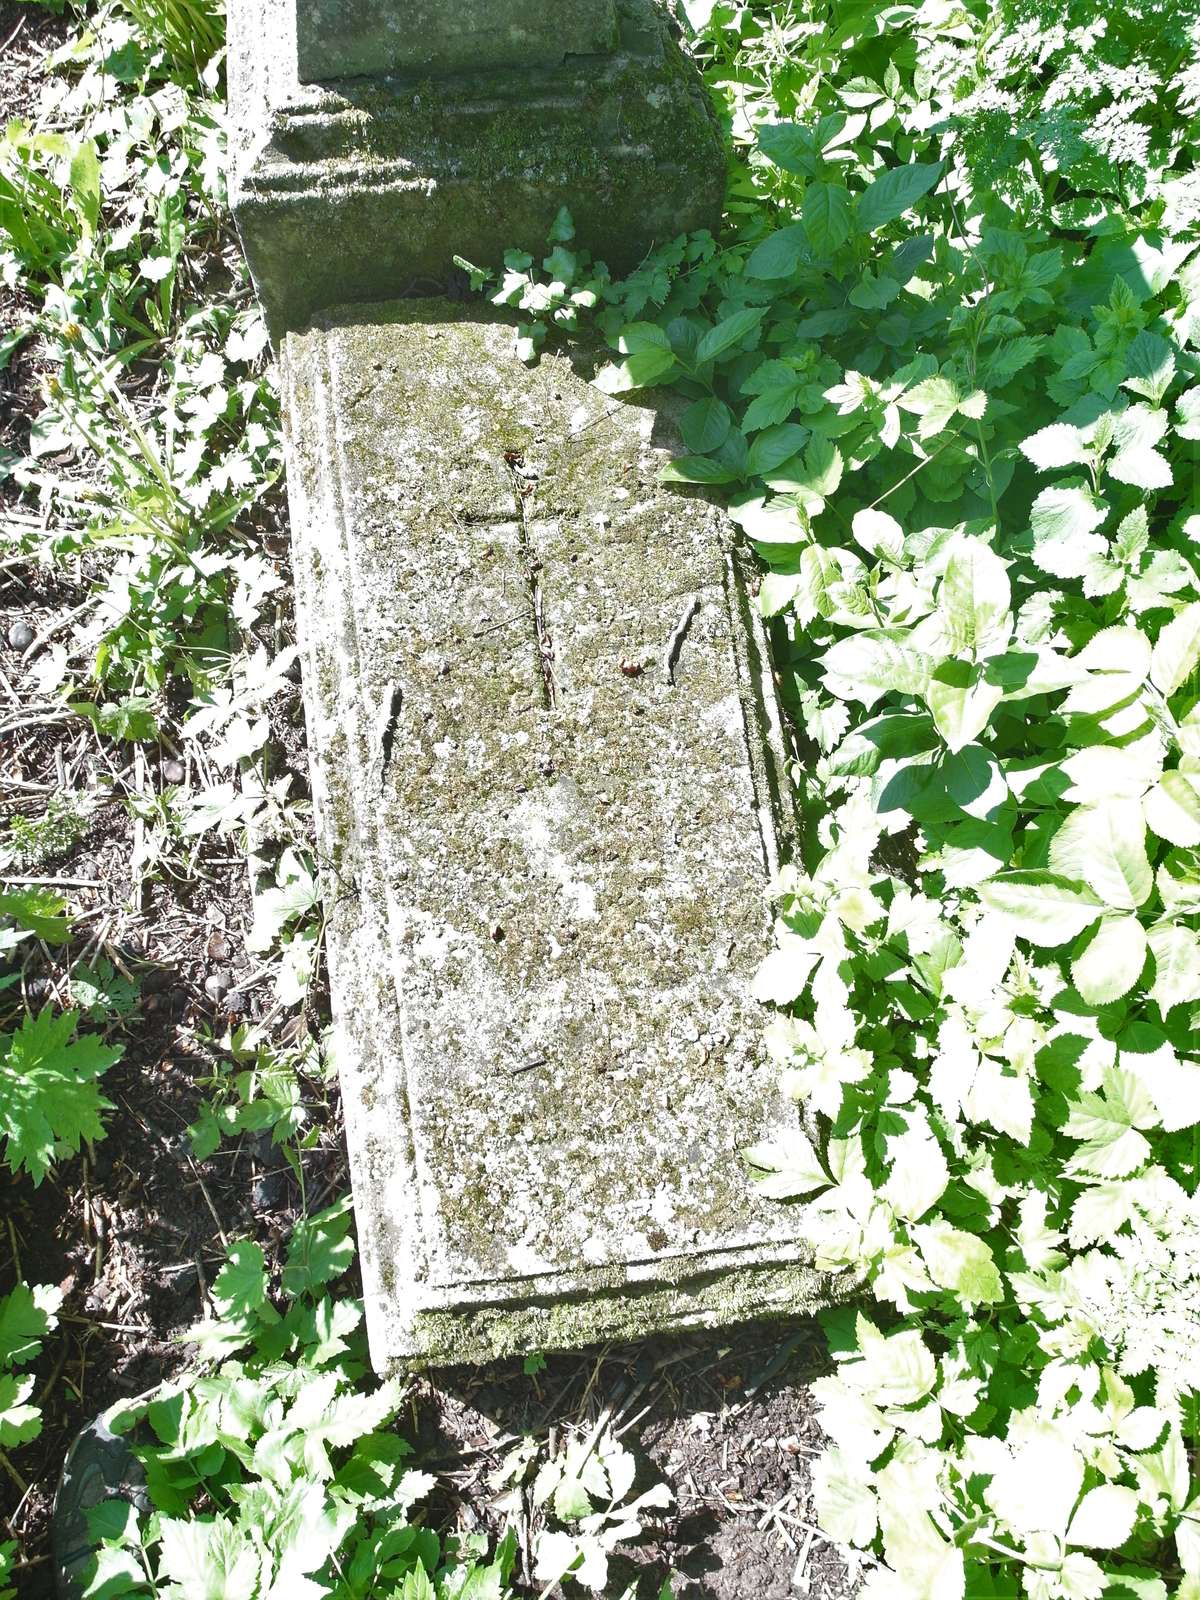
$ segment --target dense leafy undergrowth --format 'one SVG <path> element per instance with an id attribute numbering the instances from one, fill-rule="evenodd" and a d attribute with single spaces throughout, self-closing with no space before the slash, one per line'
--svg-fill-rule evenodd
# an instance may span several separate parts
<path id="1" fill-rule="evenodd" d="M 765 1192 L 806 1206 L 819 1262 L 864 1277 L 878 1310 L 828 1319 L 837 1374 L 817 1384 L 831 1445 L 819 1467 L 818 1510 L 827 1533 L 882 1557 L 865 1590 L 875 1600 L 1200 1596 L 1200 1504 L 1193 1473 L 1200 1377 L 1200 1064 L 1192 1058 L 1200 976 L 1200 505 L 1196 475 L 1200 420 L 1200 31 L 1196 6 L 948 3 L 745 6 L 686 0 L 710 81 L 728 110 L 738 150 L 725 239 L 678 239 L 621 285 L 572 248 L 564 214 L 542 268 L 513 253 L 493 298 L 531 312 L 521 349 L 593 315 L 617 352 L 599 381 L 613 393 L 669 383 L 690 398 L 671 481 L 720 486 L 765 568 L 761 593 L 800 733 L 801 856 L 778 879 L 778 946 L 756 981 L 780 1010 L 769 1043 L 811 1129 L 748 1153 Z"/>
<path id="2" fill-rule="evenodd" d="M 1197 5 L 1128 4 L 731 4 L 684 0 L 709 83 L 728 114 L 735 150 L 725 236 L 675 240 L 621 285 L 573 249 L 565 215 L 543 265 L 513 254 L 495 296 L 531 313 L 522 348 L 593 316 L 615 349 L 601 382 L 613 393 L 672 383 L 686 395 L 685 452 L 667 476 L 721 491 L 764 562 L 762 596 L 798 729 L 802 854 L 778 882 L 779 942 L 757 985 L 780 1008 L 769 1041 L 811 1131 L 750 1152 L 754 1177 L 770 1195 L 807 1206 L 819 1261 L 864 1278 L 876 1309 L 829 1319 L 838 1372 L 818 1385 L 831 1445 L 819 1468 L 819 1517 L 830 1536 L 876 1555 L 870 1599 L 1200 1597 L 1200 1501 L 1194 1482 L 1200 1349 L 1200 1068 L 1189 1055 L 1200 984 L 1200 516 L 1195 475 L 1200 413 Z M 107 5 L 58 64 L 51 132 L 10 128 L 0 152 L 0 266 L 35 299 L 30 321 L 52 367 L 28 454 L 4 468 L 32 495 L 80 510 L 22 538 L 42 560 L 98 561 L 92 679 L 77 685 L 52 653 L 46 684 L 116 737 L 144 737 L 168 683 L 187 683 L 197 733 L 220 741 L 229 767 L 255 750 L 275 662 L 235 651 L 276 580 L 244 520 L 278 469 L 278 433 L 258 321 L 221 224 L 222 129 L 207 5 Z M 100 1594 L 503 1596 L 513 1556 L 435 1540 L 406 1516 L 425 1486 L 387 1428 L 396 1395 L 366 1387 L 357 1307 L 326 1295 L 351 1260 L 343 1206 L 307 1221 L 276 1293 L 252 1244 L 235 1246 L 197 1339 L 214 1370 L 137 1413 L 157 1511 L 147 1522 L 108 1513 Z M 628 1453 L 599 1435 L 544 1463 L 534 1490 L 563 1526 L 544 1537 L 537 1577 L 548 1593 L 564 1570 L 603 1593 L 610 1544 L 637 1527 Z M 314 948 L 311 877 L 295 853 L 284 858 L 265 942 L 286 943 L 282 982 L 302 985 Z M 172 840 L 287 814 L 284 793 L 248 802 L 232 783 L 170 813 Z M 54 1295 L 21 1290 L 0 1305 L 0 1367 L 24 1367 L 52 1326 Z M 31 1437 L 28 1379 L 0 1375 L 0 1445 Z M 8 1158 L 43 1163 L 93 1128 L 8 1137 Z M 232 1099 L 197 1134 L 203 1142 L 264 1113 Z M 66 480 L 53 463 L 83 440 L 99 473 Z M 58 1058 L 71 1047 L 35 1019 L 18 1031 Z M 146 366 L 158 373 L 153 406 L 136 396 Z M 294 1133 L 289 1097 L 265 1111 Z"/>

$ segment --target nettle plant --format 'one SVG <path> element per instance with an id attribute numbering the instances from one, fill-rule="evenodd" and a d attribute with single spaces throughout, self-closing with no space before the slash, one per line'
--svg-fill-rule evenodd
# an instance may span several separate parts
<path id="1" fill-rule="evenodd" d="M 797 730 L 800 845 L 778 882 L 778 947 L 757 976 L 757 994 L 780 1008 L 768 1040 L 807 1128 L 747 1152 L 764 1193 L 806 1205 L 819 1264 L 855 1275 L 878 1308 L 828 1318 L 838 1372 L 816 1386 L 832 1445 L 816 1469 L 818 1516 L 829 1535 L 879 1558 L 864 1591 L 874 1600 L 1200 1596 L 1200 1502 L 1193 1469 L 1200 1373 L 1200 1079 L 1192 1024 L 1200 994 L 1200 503 L 1200 243 L 1194 235 L 1196 31 L 1138 5 L 1122 19 L 927 4 L 916 8 L 857 7 L 838 32 L 787 8 L 708 8 L 709 81 L 727 80 L 739 146 L 723 248 L 705 235 L 674 241 L 621 285 L 558 242 L 546 264 L 552 313 L 576 283 L 598 294 L 596 322 L 615 352 L 597 381 L 612 394 L 668 383 L 688 401 L 668 481 L 717 486 L 764 565 L 760 598 Z M 981 84 L 990 60 L 1009 63 L 1005 186 L 991 185 Z M 546 319 L 545 282 L 512 262 L 493 298 Z M 770 53 L 784 9 L 814 69 L 804 84 Z M 1123 96 L 1121 66 L 1156 82 L 1152 99 Z M 1095 127 L 1122 119 L 1130 142 L 1102 149 Z"/>

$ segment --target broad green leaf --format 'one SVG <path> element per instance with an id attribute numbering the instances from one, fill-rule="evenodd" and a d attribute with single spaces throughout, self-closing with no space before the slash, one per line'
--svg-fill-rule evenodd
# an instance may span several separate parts
<path id="1" fill-rule="evenodd" d="M 103 1137 L 102 1115 L 112 1104 L 101 1096 L 94 1081 L 122 1056 L 120 1046 L 106 1046 L 94 1034 L 74 1037 L 80 1014 L 68 1011 L 55 1016 L 48 1006 L 39 1015 L 27 1014 L 15 1034 L 0 1038 L 0 1138 L 6 1140 L 5 1159 L 14 1170 L 26 1169 L 39 1185 L 59 1152 L 77 1153 L 83 1141 Z"/>
<path id="2" fill-rule="evenodd" d="M 949 1167 L 941 1147 L 926 1121 L 922 1120 L 906 1128 L 904 1132 L 889 1139 L 887 1146 L 889 1173 L 882 1192 L 900 1217 L 908 1221 L 917 1221 L 941 1198 L 950 1180 Z"/>
<path id="3" fill-rule="evenodd" d="M 931 1224 L 914 1226 L 911 1231 L 931 1278 L 940 1286 L 957 1294 L 967 1306 L 995 1303 L 1003 1298 L 1003 1284 L 991 1252 L 983 1238 L 955 1228 L 947 1222 L 940 1220 Z"/>
<path id="4" fill-rule="evenodd" d="M 898 217 L 910 208 L 937 183 L 942 171 L 941 163 L 913 163 L 886 171 L 873 181 L 857 200 L 857 219 L 859 228 L 866 232 L 872 232 Z"/>
<path id="5" fill-rule="evenodd" d="M 726 463 L 711 456 L 691 455 L 676 458 L 662 467 L 659 480 L 666 483 L 687 483 L 716 485 L 736 482 L 739 478 L 737 471 Z"/>
<path id="6" fill-rule="evenodd" d="M 1177 419 L 1174 430 L 1177 437 L 1191 441 L 1200 440 L 1200 386 L 1196 386 L 1180 396 L 1176 404 Z"/>
<path id="7" fill-rule="evenodd" d="M 1154 1128 L 1160 1120 L 1158 1112 L 1139 1076 L 1122 1068 L 1105 1068 L 1103 1076 L 1103 1092 L 1082 1094 L 1072 1102 L 1065 1132 L 1084 1143 L 1068 1164 L 1068 1170 L 1110 1179 L 1127 1176 L 1146 1163 L 1151 1148 L 1142 1130 Z"/>
<path id="8" fill-rule="evenodd" d="M 1153 888 L 1153 876 L 1145 845 L 1145 826 L 1141 802 L 1133 799 L 1113 799 L 1075 808 L 1066 818 L 1051 841 L 1049 858 L 1052 869 L 1064 877 L 1081 879 L 1110 907 L 1131 911 L 1145 902 Z"/>
<path id="9" fill-rule="evenodd" d="M 821 148 L 818 134 L 810 128 L 794 123 L 763 123 L 755 130 L 757 146 L 770 161 L 784 171 L 799 175 L 808 175 L 814 172 Z"/>
<path id="10" fill-rule="evenodd" d="M 747 277 L 763 280 L 790 278 L 810 257 L 808 240 L 803 224 L 795 224 L 777 231 L 757 246 L 748 259 L 746 266 Z"/>
<path id="11" fill-rule="evenodd" d="M 689 451 L 703 456 L 719 448 L 728 436 L 732 423 L 732 418 L 728 407 L 720 400 L 714 397 L 708 397 L 694 402 L 684 413 L 681 420 L 680 429 L 684 443 Z"/>
<path id="12" fill-rule="evenodd" d="M 1003 686 L 986 681 L 982 667 L 959 661 L 949 661 L 941 664 L 933 670 L 923 695 L 938 729 L 950 750 L 956 752 L 975 742 L 1003 698 Z"/>
<path id="13" fill-rule="evenodd" d="M 1019 936 L 1040 946 L 1055 947 L 1074 939 L 1103 915 L 1104 907 L 1083 884 L 1040 871 L 1015 871 L 1001 875 L 979 886 L 979 897 L 988 908 L 1002 914 L 1014 927 Z"/>
<path id="14" fill-rule="evenodd" d="M 1146 933 L 1136 916 L 1103 917 L 1092 934 L 1086 947 L 1071 963 L 1072 977 L 1082 997 L 1089 1005 L 1104 1006 L 1122 997 L 1136 984 L 1143 968 L 1147 947 Z"/>
<path id="15" fill-rule="evenodd" d="M 348 1236 L 351 1224 L 351 1199 L 347 1196 L 322 1212 L 300 1220 L 293 1231 L 282 1279 L 285 1294 L 295 1296 L 335 1279 L 347 1270 L 354 1257 L 354 1243 Z"/>
<path id="16" fill-rule="evenodd" d="M 1094 531 L 1107 519 L 1108 506 L 1080 484 L 1043 489 L 1034 501 L 1031 516 L 1035 562 L 1042 570 L 1063 578 L 1082 577 L 1091 561 L 1105 552 L 1105 540 Z"/>
<path id="17" fill-rule="evenodd" d="M 1155 835 L 1181 848 L 1200 847 L 1200 773 L 1174 769 L 1164 773 L 1158 783 L 1146 793 L 1144 801 L 1145 823 Z"/>
<path id="18" fill-rule="evenodd" d="M 1164 922 L 1151 928 L 1147 936 L 1149 946 L 1154 962 L 1154 980 L 1149 993 L 1164 1016 L 1176 1005 L 1200 1000 L 1200 938 L 1188 927 Z"/>
<path id="19" fill-rule="evenodd" d="M 854 514 L 852 525 L 852 531 L 857 542 L 872 555 L 881 556 L 895 563 L 900 562 L 904 554 L 904 532 L 898 521 L 889 514 L 869 507 Z"/>
<path id="20" fill-rule="evenodd" d="M 756 435 L 750 446 L 748 462 L 750 474 L 765 477 L 791 459 L 804 445 L 810 436 L 809 430 L 801 425 L 790 423 L 783 423 L 763 430 Z"/>
<path id="21" fill-rule="evenodd" d="M 863 632 L 843 639 L 826 652 L 822 662 L 827 686 L 839 698 L 857 700 L 869 707 L 888 691 L 921 696 L 927 686 L 932 665 L 928 657 L 883 632 Z"/>
<path id="22" fill-rule="evenodd" d="M 849 192 L 842 185 L 819 182 L 811 182 L 806 189 L 801 213 L 805 232 L 813 250 L 819 256 L 831 256 L 849 237 L 853 229 L 853 216 Z"/>
<path id="23" fill-rule="evenodd" d="M 1071 1519 L 1066 1538 L 1068 1544 L 1095 1549 L 1116 1550 L 1130 1538 L 1139 1508 L 1139 1498 L 1132 1489 L 1118 1484 L 1105 1484 L 1087 1491 Z"/>
<path id="24" fill-rule="evenodd" d="M 1188 605 L 1162 629 L 1153 650 L 1150 678 L 1164 696 L 1169 697 L 1181 687 L 1191 675 L 1200 659 L 1200 600 Z"/>
<path id="25" fill-rule="evenodd" d="M 762 961 L 751 984 L 752 997 L 761 1002 L 780 1005 L 791 1004 L 804 993 L 810 976 L 820 957 L 819 948 L 811 941 L 788 931 L 778 936 L 777 946 Z"/>
<path id="26" fill-rule="evenodd" d="M 1106 463 L 1106 470 L 1109 476 L 1125 484 L 1148 491 L 1169 487 L 1173 482 L 1173 474 L 1166 457 L 1152 447 L 1132 446 L 1119 451 Z"/>
<path id="27" fill-rule="evenodd" d="M 701 337 L 696 350 L 696 365 L 703 365 L 718 358 L 733 347 L 739 345 L 752 333 L 757 331 L 765 313 L 764 308 L 744 308 L 735 312 L 710 329 Z"/>
<path id="28" fill-rule="evenodd" d="M 1011 589 L 1006 563 L 981 539 L 964 537 L 956 543 L 946 565 L 939 596 L 939 609 L 944 619 L 950 648 L 956 653 L 969 652 L 977 657 L 993 655 L 1006 648 L 1013 627 L 1010 611 Z"/>
<path id="29" fill-rule="evenodd" d="M 70 177 L 71 193 L 83 225 L 83 239 L 88 244 L 94 237 L 98 226 L 101 201 L 100 168 L 96 143 L 90 139 L 82 139 L 77 146 L 70 162 Z"/>
<path id="30" fill-rule="evenodd" d="M 652 346 L 628 355 L 620 363 L 611 363 L 603 368 L 594 380 L 597 388 L 608 394 L 615 395 L 656 385 L 676 368 L 676 357 L 669 348 Z"/>

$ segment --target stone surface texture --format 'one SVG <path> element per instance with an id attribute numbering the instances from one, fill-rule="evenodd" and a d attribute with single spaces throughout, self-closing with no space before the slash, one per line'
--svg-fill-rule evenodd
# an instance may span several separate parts
<path id="1" fill-rule="evenodd" d="M 451 282 L 455 254 L 495 267 L 509 247 L 545 256 L 547 233 L 561 205 L 571 206 L 580 243 L 620 273 L 634 267 L 655 243 L 719 223 L 726 172 L 722 139 L 698 73 L 679 48 L 660 0 L 614 0 L 616 48 L 600 54 L 568 54 L 557 66 L 531 59 L 520 68 L 479 66 L 448 78 L 415 70 L 306 85 L 298 75 L 297 6 L 320 8 L 327 0 L 230 0 L 231 198 L 247 258 L 274 337 L 304 327 L 314 312 L 335 305 L 424 292 Z M 557 54 L 561 41 L 557 18 L 549 15 L 543 32 Z M 601 14 L 569 0 L 564 17 Z M 364 11 L 395 12 L 396 8 L 361 0 Z M 519 2 L 496 0 L 501 15 Z"/>
<path id="2" fill-rule="evenodd" d="M 332 313 L 283 349 L 295 563 L 335 1011 L 373 1357 L 381 1371 L 409 1359 L 443 1363 L 809 1308 L 829 1297 L 825 1281 L 806 1265 L 801 1212 L 749 1194 L 738 1150 L 793 1118 L 760 1051 L 764 1016 L 748 997 L 751 975 L 770 942 L 766 882 L 791 819 L 772 684 L 728 521 L 713 506 L 656 484 L 671 426 L 651 407 L 612 401 L 557 354 L 528 371 L 514 357 L 512 328 L 485 310 L 426 300 Z"/>
<path id="3" fill-rule="evenodd" d="M 612 50 L 617 42 L 616 0 L 535 0 L 296 0 L 298 73 L 302 83 L 395 71 L 420 76 L 478 70 L 482 67 L 559 66 L 568 55 L 590 55 Z"/>

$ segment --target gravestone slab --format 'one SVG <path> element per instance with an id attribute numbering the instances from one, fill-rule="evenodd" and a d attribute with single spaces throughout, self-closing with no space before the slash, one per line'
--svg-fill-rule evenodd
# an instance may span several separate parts
<path id="1" fill-rule="evenodd" d="M 297 0 L 298 73 L 302 83 L 391 72 L 423 76 L 477 70 L 480 66 L 521 68 L 561 64 L 568 55 L 589 55 L 613 50 L 618 38 L 615 0 L 554 0 L 551 26 L 544 0 L 408 0 Z"/>
<path id="2" fill-rule="evenodd" d="M 408 1359 L 444 1363 L 807 1309 L 830 1298 L 824 1278 L 807 1266 L 801 1213 L 750 1193 L 738 1150 L 795 1119 L 761 1050 L 764 1013 L 748 998 L 751 976 L 770 943 L 766 884 L 792 822 L 771 676 L 729 523 L 715 507 L 657 485 L 671 428 L 652 409 L 607 398 L 558 355 L 526 370 L 496 313 L 433 300 L 332 313 L 283 348 L 295 565 L 337 1034 L 373 1359 L 382 1371 Z"/>
<path id="3" fill-rule="evenodd" d="M 394 0 L 229 0 L 230 200 L 272 337 L 302 326 L 323 307 L 445 289 L 453 280 L 455 255 L 494 268 L 510 247 L 544 258 L 547 235 L 561 206 L 571 207 L 579 243 L 618 274 L 633 269 L 653 247 L 688 231 L 719 228 L 726 170 L 723 140 L 699 74 L 680 49 L 660 0 L 561 0 L 561 18 L 543 5 L 540 30 L 533 0 L 420 0 L 415 8 Z M 305 82 L 323 58 L 324 67 L 370 74 Z M 511 39 L 524 29 L 530 42 L 519 67 L 511 65 Z M 430 22 L 424 35 L 409 20 L 413 10 Z"/>

